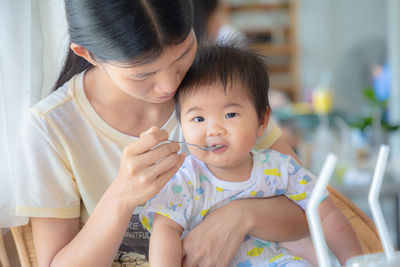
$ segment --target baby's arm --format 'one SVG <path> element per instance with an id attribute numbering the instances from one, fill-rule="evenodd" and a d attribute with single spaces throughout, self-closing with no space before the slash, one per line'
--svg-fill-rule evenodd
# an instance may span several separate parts
<path id="1" fill-rule="evenodd" d="M 150 247 L 149 254 L 150 266 L 155 267 L 159 266 L 164 267 L 173 266 L 171 267 L 181 266 L 182 260 L 182 247 L 181 236 L 183 229 L 179 224 L 165 216 L 159 214 L 155 214 L 153 221 L 153 230 L 151 234 L 150 241 Z"/>
<path id="2" fill-rule="evenodd" d="M 320 205 L 319 210 L 322 226 L 327 244 L 335 255 L 341 264 L 344 265 L 347 260 L 352 257 L 362 254 L 362 250 L 355 233 L 352 228 L 350 224 L 344 215 L 340 212 L 332 201 L 328 196 Z"/>
<path id="3" fill-rule="evenodd" d="M 326 242 L 341 264 L 343 264 L 351 257 L 362 254 L 361 248 L 357 238 L 350 224 L 344 215 L 340 212 L 332 201 L 329 196 L 320 203 L 319 212 Z M 285 194 L 305 209 L 310 195 L 315 185 L 315 178 L 312 173 L 302 167 L 294 160 L 289 158 L 287 162 L 288 164 L 288 187 Z M 310 240 L 305 239 L 288 243 L 281 243 L 281 245 L 290 249 L 294 255 L 304 257 L 313 263 L 316 262 L 315 253 L 309 253 L 312 248 Z"/>
<path id="4" fill-rule="evenodd" d="M 343 265 L 350 258 L 363 253 L 357 238 L 350 224 L 343 214 L 340 212 L 328 196 L 320 205 L 319 212 L 326 241 L 328 245 L 339 261 Z M 288 248 L 294 255 L 302 257 L 306 259 L 316 266 L 317 266 L 317 259 L 311 237 L 308 237 L 303 239 L 291 242 L 281 242 L 281 246 Z"/>

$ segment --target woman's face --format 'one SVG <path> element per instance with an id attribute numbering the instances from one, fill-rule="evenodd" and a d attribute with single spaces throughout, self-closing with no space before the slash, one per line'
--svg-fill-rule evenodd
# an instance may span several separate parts
<path id="1" fill-rule="evenodd" d="M 178 87 L 191 65 L 194 59 L 197 47 L 197 41 L 193 29 L 184 41 L 177 45 L 166 47 L 161 55 L 153 62 L 128 68 L 117 66 L 110 64 L 101 64 L 100 66 L 106 73 L 113 84 L 122 91 L 128 95 L 147 102 L 156 103 L 163 103 L 172 99 Z"/>

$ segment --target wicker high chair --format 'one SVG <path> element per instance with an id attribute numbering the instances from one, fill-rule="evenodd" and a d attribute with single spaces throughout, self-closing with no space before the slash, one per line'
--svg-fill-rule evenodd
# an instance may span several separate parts
<path id="1" fill-rule="evenodd" d="M 3 267 L 9 267 L 11 266 L 9 260 L 7 256 L 7 254 L 3 237 L 2 229 L 0 227 L 0 266 Z"/>
<path id="2" fill-rule="evenodd" d="M 350 222 L 358 238 L 364 254 L 366 254 L 382 252 L 383 250 L 377 231 L 374 224 L 370 218 L 345 196 L 333 188 L 328 185 L 328 189 L 332 200 Z M 31 225 L 30 224 L 11 228 L 12 233 L 22 267 L 34 267 L 38 266 L 34 248 Z M 7 257 L 2 239 L 0 239 L 0 260 L 1 266 L 8 267 L 9 265 Z"/>
<path id="3" fill-rule="evenodd" d="M 38 266 L 35 253 L 32 234 L 31 224 L 29 222 L 27 225 L 14 227 L 11 228 L 11 231 L 13 238 L 17 251 L 21 267 L 36 267 Z M 2 236 L 0 236 L 0 267 L 12 267 L 17 266 L 17 263 L 9 262 L 3 241 Z"/>

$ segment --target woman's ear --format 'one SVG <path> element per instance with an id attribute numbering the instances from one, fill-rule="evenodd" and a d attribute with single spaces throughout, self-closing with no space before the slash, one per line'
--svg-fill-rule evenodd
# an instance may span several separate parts
<path id="1" fill-rule="evenodd" d="M 73 52 L 77 55 L 85 59 L 90 63 L 95 66 L 97 66 L 97 63 L 93 58 L 89 52 L 86 48 L 78 45 L 74 43 L 71 43 L 70 47 Z"/>
<path id="2" fill-rule="evenodd" d="M 269 120 L 270 116 L 270 112 L 271 112 L 270 108 L 267 108 L 264 118 L 260 124 L 259 126 L 257 135 L 258 137 L 263 135 L 264 132 L 268 125 Z"/>

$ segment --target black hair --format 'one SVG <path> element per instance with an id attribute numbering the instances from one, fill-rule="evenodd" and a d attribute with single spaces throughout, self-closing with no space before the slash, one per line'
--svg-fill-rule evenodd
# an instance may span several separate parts
<path id="1" fill-rule="evenodd" d="M 246 51 L 238 48 L 225 46 L 212 46 L 199 47 L 194 61 L 181 83 L 175 96 L 176 104 L 176 116 L 180 122 L 180 102 L 185 95 L 196 93 L 200 86 L 207 86 L 217 82 L 222 83 L 225 92 L 229 86 L 239 83 L 247 93 L 255 108 L 258 115 L 260 124 L 265 118 L 267 109 L 270 109 L 268 98 L 269 80 L 267 67 L 262 56 L 253 51 Z"/>
<path id="2" fill-rule="evenodd" d="M 65 6 L 70 42 L 86 48 L 94 59 L 99 62 L 105 62 L 126 67 L 142 64 L 150 63 L 158 57 L 166 46 L 178 44 L 184 41 L 188 35 L 193 25 L 192 0 L 69 0 L 65 0 Z M 93 66 L 83 58 L 76 55 L 73 51 L 69 49 L 63 68 L 54 86 L 53 90 L 57 89 L 76 74 Z"/>
<path id="3" fill-rule="evenodd" d="M 194 30 L 199 44 L 204 44 L 208 42 L 209 42 L 207 33 L 208 31 L 208 21 L 213 12 L 215 12 L 221 0 L 192 0 L 193 4 L 194 20 Z"/>

